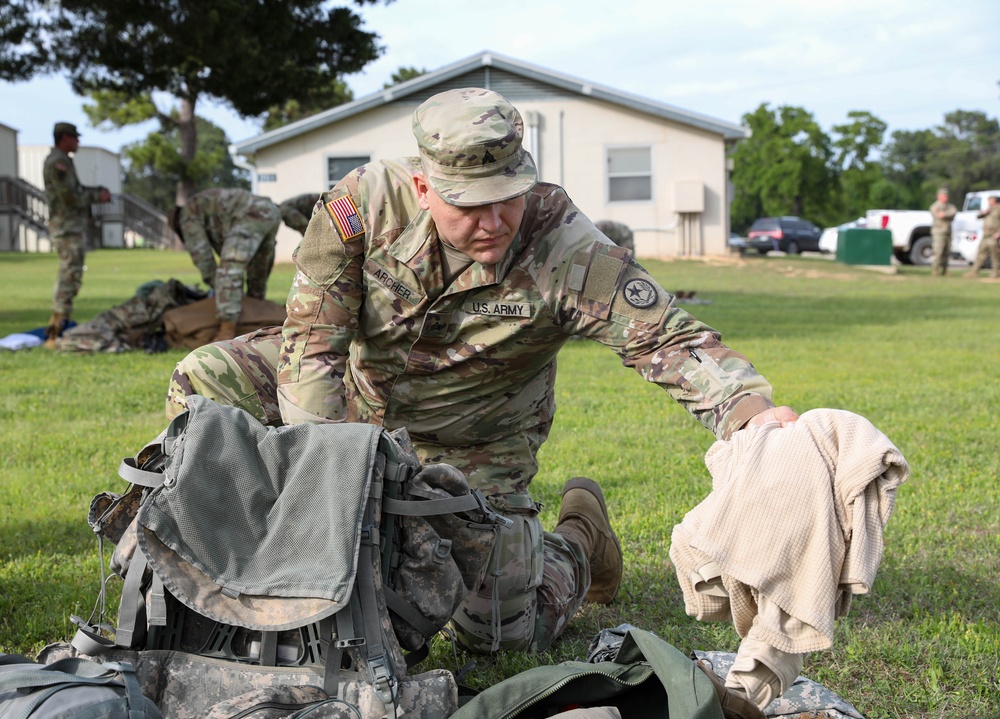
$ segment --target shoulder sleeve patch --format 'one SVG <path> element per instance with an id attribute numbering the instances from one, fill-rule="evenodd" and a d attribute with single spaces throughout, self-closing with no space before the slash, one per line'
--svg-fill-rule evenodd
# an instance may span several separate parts
<path id="1" fill-rule="evenodd" d="M 324 206 L 332 219 L 342 242 L 347 243 L 363 235 L 366 230 L 364 222 L 353 200 L 349 193 L 325 202 Z"/>
<path id="2" fill-rule="evenodd" d="M 625 274 L 620 287 L 611 304 L 611 313 L 646 323 L 655 324 L 660 321 L 669 305 L 670 297 L 646 272 L 634 264 L 630 264 Z"/>

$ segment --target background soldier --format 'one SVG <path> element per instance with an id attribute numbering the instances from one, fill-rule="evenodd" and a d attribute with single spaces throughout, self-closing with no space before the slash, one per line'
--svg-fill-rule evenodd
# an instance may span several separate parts
<path id="1" fill-rule="evenodd" d="M 279 207 L 284 224 L 304 235 L 320 195 L 316 193 L 305 193 L 288 199 L 281 203 Z"/>
<path id="2" fill-rule="evenodd" d="M 991 268 L 990 277 L 994 279 L 1000 278 L 1000 199 L 996 196 L 991 196 L 985 209 L 976 216 L 981 219 L 985 218 L 983 223 L 982 236 L 975 261 L 968 275 L 971 279 L 978 277 L 979 270 L 983 267 L 986 257 L 990 256 Z"/>
<path id="3" fill-rule="evenodd" d="M 954 205 L 948 202 L 949 193 L 947 188 L 942 187 L 937 190 L 937 200 L 929 208 L 932 215 L 932 223 L 931 230 L 934 254 L 932 272 L 933 276 L 946 275 L 951 252 L 951 226 L 958 209 Z"/>
<path id="4" fill-rule="evenodd" d="M 596 228 L 618 246 L 625 248 L 634 253 L 635 251 L 633 235 L 632 231 L 626 224 L 609 220 L 603 220 L 595 223 Z"/>
<path id="5" fill-rule="evenodd" d="M 274 262 L 276 234 L 281 222 L 281 212 L 269 198 L 256 196 L 245 190 L 212 188 L 193 195 L 184 207 L 175 207 L 171 214 L 171 225 L 184 243 L 204 282 L 215 291 L 216 315 L 220 325 L 215 341 L 234 338 L 241 311 L 246 277 L 246 295 L 264 300 L 269 275 Z M 213 251 L 220 258 L 217 263 Z"/>
<path id="6" fill-rule="evenodd" d="M 54 125 L 54 148 L 45 160 L 43 170 L 44 185 L 49 209 L 49 235 L 59 257 L 59 264 L 53 299 L 52 314 L 48 324 L 45 347 L 52 349 L 72 311 L 74 299 L 81 287 L 86 247 L 85 236 L 92 203 L 108 203 L 112 197 L 108 188 L 83 186 L 79 181 L 71 155 L 78 150 L 80 134 L 74 124 L 59 122 Z"/>

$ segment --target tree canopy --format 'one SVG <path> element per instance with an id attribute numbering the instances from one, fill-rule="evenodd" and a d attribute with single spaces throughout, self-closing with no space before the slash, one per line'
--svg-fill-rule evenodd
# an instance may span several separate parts
<path id="1" fill-rule="evenodd" d="M 735 194 L 731 208 L 731 227 L 743 232 L 759 216 L 798 215 L 824 226 L 833 226 L 862 215 L 871 208 L 924 209 L 932 202 L 938 185 L 947 185 L 953 198 L 960 203 L 968 191 L 1000 188 L 1000 123 L 982 112 L 958 110 L 945 114 L 943 123 L 935 128 L 919 130 L 897 130 L 886 140 L 887 124 L 869 111 L 849 111 L 845 122 L 834 125 L 828 135 L 803 108 L 783 106 L 773 109 L 764 104 L 743 117 L 743 122 L 751 131 L 751 137 L 740 141 L 732 151 Z"/>
<path id="2" fill-rule="evenodd" d="M 358 71 L 381 54 L 376 35 L 363 29 L 361 18 L 349 7 L 334 7 L 324 0 L 127 0 L 63 0 L 54 4 L 45 0 L 9 0 L 0 11 L 0 37 L 19 42 L 5 45 L 0 55 L 5 73 L 22 79 L 38 72 L 65 71 L 78 94 L 103 92 L 102 120 L 114 124 L 158 117 L 165 126 L 174 125 L 179 135 L 180 173 L 176 198 L 182 203 L 196 185 L 187 168 L 194 162 L 197 148 L 196 106 L 201 98 L 211 98 L 229 105 L 242 117 L 257 117 L 290 101 L 329 91 L 343 75 Z M 152 102 L 159 92 L 175 97 L 177 105 L 163 110 Z M 380 0 L 355 0 L 356 5 L 374 4 Z"/>

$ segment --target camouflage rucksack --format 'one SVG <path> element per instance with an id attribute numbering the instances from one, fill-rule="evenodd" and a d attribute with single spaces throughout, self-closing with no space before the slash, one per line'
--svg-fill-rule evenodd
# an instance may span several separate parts
<path id="1" fill-rule="evenodd" d="M 94 498 L 89 519 L 98 536 L 117 543 L 110 567 L 125 580 L 113 643 L 101 636 L 101 624 L 83 623 L 72 645 L 84 655 L 124 656 L 134 662 L 143 687 L 167 716 L 230 716 L 219 712 L 243 694 L 274 703 L 276 695 L 296 688 L 309 704 L 330 702 L 331 712 L 351 704 L 365 719 L 384 716 L 445 717 L 457 709 L 457 688 L 452 673 L 439 669 L 408 677 L 405 669 L 425 655 L 427 639 L 445 625 L 486 564 L 498 524 L 508 521 L 490 511 L 480 491 L 470 491 L 464 475 L 448 465 L 420 465 L 404 430 L 391 432 L 367 423 L 265 427 L 242 411 L 192 395 L 187 412 L 175 418 L 160 439 L 122 463 L 119 474 L 133 485 L 124 496 L 105 493 Z"/>

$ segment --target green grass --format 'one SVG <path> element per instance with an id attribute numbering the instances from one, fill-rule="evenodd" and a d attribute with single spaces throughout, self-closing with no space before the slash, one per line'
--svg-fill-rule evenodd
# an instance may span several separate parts
<path id="1" fill-rule="evenodd" d="M 951 719 L 1000 716 L 1000 418 L 1000 310 L 1000 283 L 968 282 L 955 275 L 933 281 L 922 267 L 887 276 L 818 259 L 757 257 L 734 263 L 686 261 L 644 263 L 668 290 L 694 290 L 711 304 L 689 306 L 693 313 L 721 331 L 728 344 L 748 355 L 775 387 L 775 399 L 802 412 L 815 407 L 845 408 L 866 416 L 900 446 L 911 466 L 910 481 L 901 487 L 887 531 L 884 561 L 871 595 L 856 597 L 849 616 L 837 622 L 834 648 L 808 656 L 803 673 L 841 693 L 870 719 L 902 717 Z M 38 350 L 0 355 L 0 651 L 35 652 L 48 642 L 70 637 L 69 614 L 88 615 L 98 590 L 98 550 L 85 518 L 91 497 L 102 490 L 122 491 L 116 465 L 163 428 L 163 395 L 173 365 L 184 353 L 65 356 Z M 739 639 L 728 624 L 699 624 L 687 616 L 667 555 L 671 528 L 711 490 L 703 455 L 713 438 L 657 388 L 647 384 L 600 346 L 574 341 L 561 354 L 557 394 L 559 412 L 532 491 L 546 506 L 542 521 L 552 528 L 564 479 L 583 474 L 600 480 L 626 551 L 626 575 L 620 597 L 609 607 L 586 606 L 554 649 L 538 657 L 514 654 L 478 658 L 469 682 L 481 687 L 534 664 L 581 657 L 598 629 L 625 621 L 656 632 L 681 649 L 735 649 Z M 149 251 L 99 251 L 91 254 L 75 318 L 82 321 L 130 296 L 138 285 L 151 279 L 198 280 L 187 255 Z M 0 335 L 42 325 L 48 316 L 55 257 L 0 254 Z M 270 298 L 282 302 L 293 270 L 279 265 L 272 276 Z M 433 660 L 454 668 L 451 647 L 436 639 Z"/>

